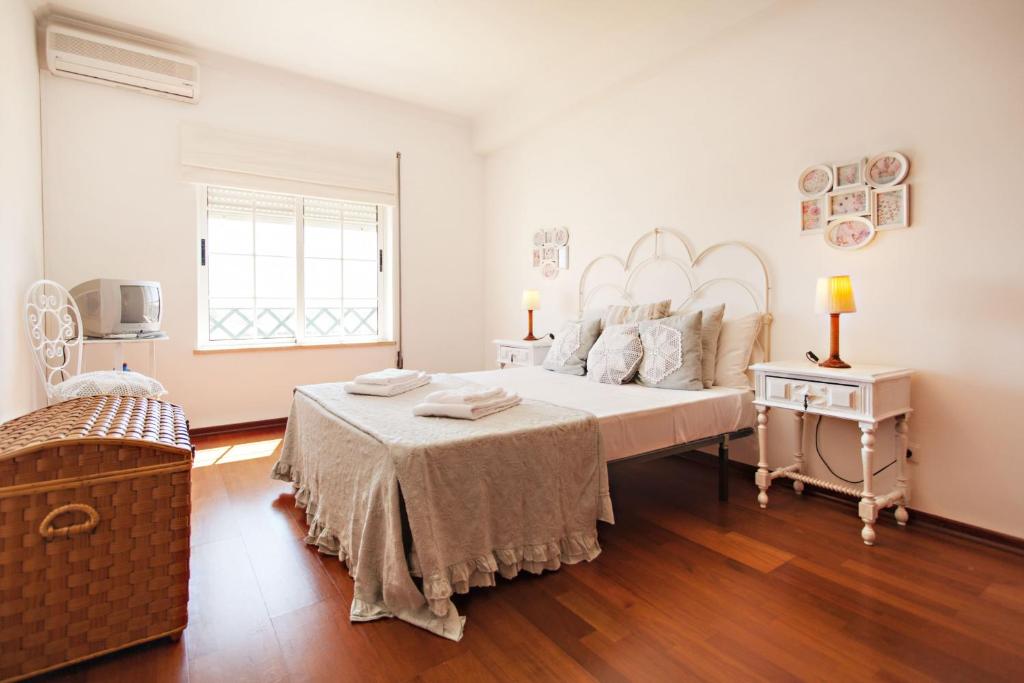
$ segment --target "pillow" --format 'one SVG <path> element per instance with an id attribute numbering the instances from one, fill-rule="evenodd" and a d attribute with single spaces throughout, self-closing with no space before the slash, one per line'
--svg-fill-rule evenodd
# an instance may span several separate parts
<path id="1" fill-rule="evenodd" d="M 714 383 L 718 345 L 724 315 L 725 303 L 720 305 L 702 309 L 701 347 L 702 355 L 702 369 L 701 374 L 703 388 L 710 388 Z"/>
<path id="2" fill-rule="evenodd" d="M 667 389 L 702 390 L 702 312 L 698 311 L 690 314 L 673 316 L 639 323 L 639 334 L 643 349 L 643 354 L 637 373 L 637 383 L 651 387 Z"/>
<path id="3" fill-rule="evenodd" d="M 606 328 L 591 349 L 587 359 L 588 378 L 594 381 L 612 384 L 624 384 L 633 379 L 643 355 L 643 350 L 640 339 L 638 323 L 612 325 Z"/>
<path id="4" fill-rule="evenodd" d="M 587 320 L 577 321 L 567 321 L 555 336 L 554 341 L 547 354 L 542 365 L 546 369 L 551 371 L 580 376 L 586 374 L 586 363 L 589 352 L 600 334 L 601 319 L 597 318 Z"/>
<path id="5" fill-rule="evenodd" d="M 601 322 L 603 328 L 613 325 L 629 323 L 663 318 L 669 316 L 671 305 L 671 300 L 664 300 L 659 302 L 633 306 L 611 305 L 606 308 Z"/>
<path id="6" fill-rule="evenodd" d="M 751 385 L 747 372 L 752 352 L 762 321 L 762 315 L 757 312 L 734 319 L 728 319 L 723 322 L 718 344 L 714 385 L 718 386 L 749 389 Z"/>
<path id="7" fill-rule="evenodd" d="M 159 398 L 167 393 L 164 387 L 159 381 L 136 372 L 112 371 L 95 371 L 81 374 L 71 377 L 54 386 L 54 395 L 60 402 L 76 398 L 100 395 L 107 395 L 149 398 Z"/>

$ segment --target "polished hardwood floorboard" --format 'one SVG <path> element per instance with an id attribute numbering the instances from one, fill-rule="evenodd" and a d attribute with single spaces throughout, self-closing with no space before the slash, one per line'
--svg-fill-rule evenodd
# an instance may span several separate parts
<path id="1" fill-rule="evenodd" d="M 220 462 L 194 469 L 190 623 L 180 643 L 159 642 L 95 660 L 44 677 L 49 681 L 537 681 L 824 680 L 947 681 L 1024 680 L 1024 557 L 919 525 L 900 530 L 888 514 L 878 526 L 878 545 L 870 549 L 859 542 L 860 523 L 849 506 L 776 488 L 767 511 L 757 508 L 753 483 L 735 474 L 730 504 L 716 501 L 715 468 L 677 458 L 614 466 L 610 472 L 617 524 L 600 528 L 603 553 L 597 560 L 540 576 L 527 575 L 457 598 L 459 609 L 468 619 L 464 641 L 454 644 L 396 620 L 352 625 L 347 618 L 353 582 L 337 558 L 320 555 L 304 544 L 305 523 L 287 485 L 268 479 L 279 429 L 198 439 L 201 458 Z"/>

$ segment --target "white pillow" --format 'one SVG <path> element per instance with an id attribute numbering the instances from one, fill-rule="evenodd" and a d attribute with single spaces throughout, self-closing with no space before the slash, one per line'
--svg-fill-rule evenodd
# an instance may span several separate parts
<path id="1" fill-rule="evenodd" d="M 643 356 L 643 351 L 637 323 L 618 325 L 612 325 L 606 328 L 590 351 L 587 360 L 587 372 L 588 379 L 602 383 L 625 384 L 633 379 Z"/>
<path id="2" fill-rule="evenodd" d="M 166 394 L 166 390 L 159 381 L 136 372 L 112 371 L 96 371 L 80 374 L 69 378 L 54 386 L 54 396 L 60 401 L 66 401 L 75 398 L 103 395 L 125 396 L 156 399 Z"/>
<path id="3" fill-rule="evenodd" d="M 611 305 L 606 308 L 601 321 L 602 329 L 614 325 L 637 322 L 664 318 L 670 315 L 671 299 L 657 302 L 632 306 L 618 305 Z"/>
<path id="4" fill-rule="evenodd" d="M 714 386 L 749 389 L 751 385 L 747 372 L 753 348 L 762 323 L 762 315 L 756 312 L 738 318 L 724 320 L 719 337 L 715 369 Z"/>

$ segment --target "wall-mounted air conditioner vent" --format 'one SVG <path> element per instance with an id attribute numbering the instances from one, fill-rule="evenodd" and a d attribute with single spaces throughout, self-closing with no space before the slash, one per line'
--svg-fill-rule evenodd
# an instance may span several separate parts
<path id="1" fill-rule="evenodd" d="M 59 23 L 50 23 L 46 30 L 46 51 L 47 67 L 51 73 L 107 85 L 130 88 L 182 101 L 197 102 L 199 93 L 198 81 L 199 67 L 195 61 L 145 44 Z"/>

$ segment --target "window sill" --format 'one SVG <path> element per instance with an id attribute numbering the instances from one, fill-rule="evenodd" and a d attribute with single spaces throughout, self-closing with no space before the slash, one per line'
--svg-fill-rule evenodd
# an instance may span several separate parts
<path id="1" fill-rule="evenodd" d="M 397 346 L 397 342 L 390 340 L 374 340 L 370 341 L 349 341 L 309 342 L 302 344 L 298 344 L 294 342 L 254 344 L 220 345 L 202 346 L 193 349 L 193 355 L 259 351 L 305 350 L 349 348 L 367 348 Z"/>

